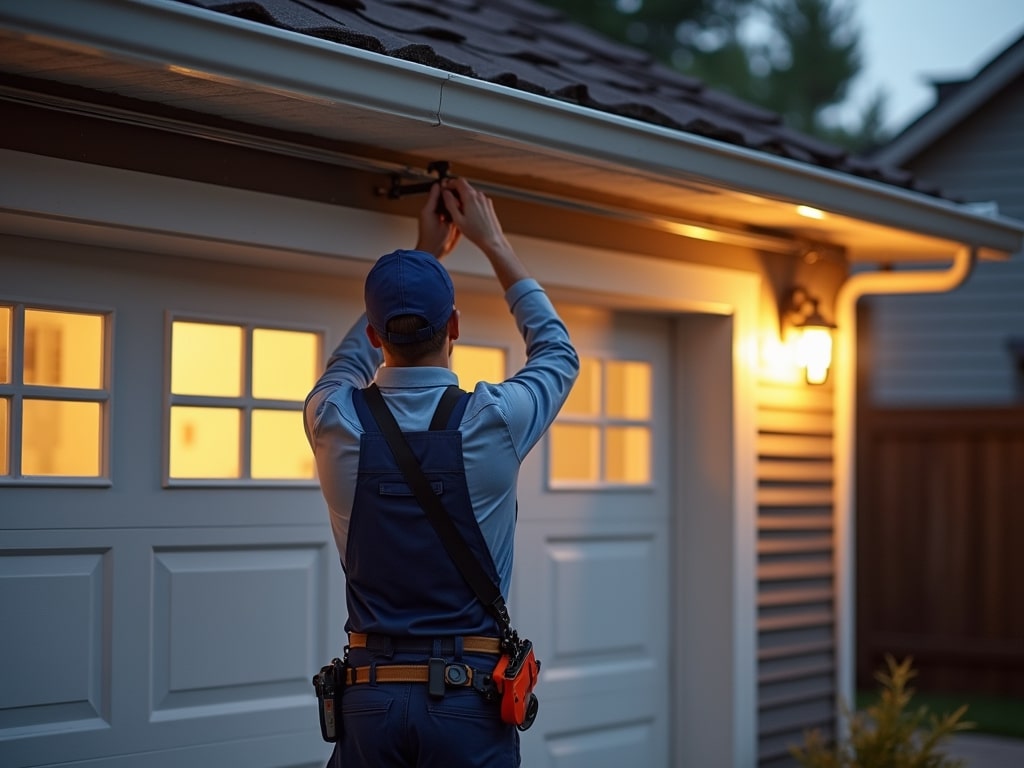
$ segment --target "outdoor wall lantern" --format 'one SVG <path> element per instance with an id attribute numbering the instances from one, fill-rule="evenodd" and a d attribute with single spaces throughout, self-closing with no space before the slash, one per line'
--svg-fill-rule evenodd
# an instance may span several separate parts
<path id="1" fill-rule="evenodd" d="M 833 330 L 837 327 L 822 316 L 819 309 L 819 299 L 813 296 L 803 286 L 796 286 L 790 290 L 788 303 L 784 308 L 784 316 L 788 326 L 786 337 L 787 345 L 791 346 L 796 364 L 804 370 L 807 384 L 823 384 L 827 379 L 832 360 Z"/>

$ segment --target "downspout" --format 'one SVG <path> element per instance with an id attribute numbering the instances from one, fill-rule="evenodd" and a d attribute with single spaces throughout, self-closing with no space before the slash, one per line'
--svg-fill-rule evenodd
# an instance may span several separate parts
<path id="1" fill-rule="evenodd" d="M 843 331 L 837 340 L 835 399 L 836 404 L 834 444 L 835 456 L 835 503 L 836 609 L 837 719 L 844 705 L 854 706 L 856 615 L 855 605 L 856 499 L 856 364 L 856 306 L 860 298 L 867 295 L 941 293 L 960 287 L 970 275 L 977 257 L 977 247 L 962 246 L 956 253 L 948 269 L 931 271 L 871 272 L 854 275 L 841 286 L 835 301 L 836 323 Z M 846 724 L 839 719 L 837 732 L 845 736 Z"/>

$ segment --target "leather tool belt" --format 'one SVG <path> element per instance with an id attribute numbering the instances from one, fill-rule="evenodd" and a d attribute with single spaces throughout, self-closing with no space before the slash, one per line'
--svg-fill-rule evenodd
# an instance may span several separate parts
<path id="1" fill-rule="evenodd" d="M 401 664 L 352 667 L 347 668 L 345 674 L 345 685 L 399 683 L 426 683 L 428 687 L 428 694 L 434 697 L 443 697 L 446 687 L 467 687 L 476 690 L 488 700 L 493 700 L 499 695 L 491 674 L 459 662 L 451 663 L 443 659 L 433 658 L 426 664 Z"/>
<path id="2" fill-rule="evenodd" d="M 384 635 L 372 635 L 350 632 L 348 647 L 359 649 L 365 648 L 372 650 L 432 654 L 434 644 L 431 639 L 395 638 Z M 441 639 L 442 655 L 454 655 L 458 649 L 463 653 L 472 653 L 497 655 L 502 652 L 501 642 L 498 638 L 481 636 L 463 636 L 458 639 L 454 637 Z"/>

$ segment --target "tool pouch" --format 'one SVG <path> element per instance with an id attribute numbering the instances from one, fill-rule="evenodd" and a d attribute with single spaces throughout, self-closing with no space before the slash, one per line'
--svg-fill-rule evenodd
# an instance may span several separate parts
<path id="1" fill-rule="evenodd" d="M 324 741 L 331 743 L 339 741 L 343 735 L 342 702 L 342 695 L 345 687 L 347 664 L 336 657 L 329 665 L 322 667 L 319 673 L 313 677 L 312 682 L 318 699 L 320 728 Z"/>
<path id="2" fill-rule="evenodd" d="M 512 650 L 502 654 L 492 674 L 492 678 L 500 697 L 501 718 L 504 722 L 516 725 L 519 730 L 525 731 L 532 725 L 536 718 L 540 703 L 533 691 L 539 678 L 540 661 L 535 658 L 532 641 L 525 639 L 513 646 Z"/>

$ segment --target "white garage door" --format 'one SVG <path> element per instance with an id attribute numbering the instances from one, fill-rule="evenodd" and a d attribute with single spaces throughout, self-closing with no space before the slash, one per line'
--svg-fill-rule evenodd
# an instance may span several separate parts
<path id="1" fill-rule="evenodd" d="M 642 316 L 562 309 L 582 360 L 581 376 L 570 399 L 542 449 L 529 458 L 520 483 L 520 509 L 512 608 L 515 621 L 535 640 L 542 665 L 539 721 L 523 738 L 524 765 L 534 768 L 613 768 L 630 765 L 654 768 L 669 765 L 670 671 L 668 655 L 670 618 L 668 551 L 671 496 L 669 414 L 670 337 L 668 321 Z"/>
<path id="2" fill-rule="evenodd" d="M 0 648 L 0 763 L 6 767 L 64 764 L 147 765 L 291 767 L 322 765 L 328 751 L 319 736 L 309 674 L 342 648 L 343 585 L 319 490 L 300 465 L 276 462 L 262 440 L 295 413 L 294 382 L 265 387 L 261 371 L 303 366 L 281 356 L 314 333 L 332 345 L 360 312 L 359 283 L 9 238 L 4 241 L 4 281 L 0 289 L 0 335 L 12 341 L 0 353 L 0 430 L 8 447 L 0 458 L 0 597 L 5 619 Z M 557 427 L 530 456 L 521 475 L 519 525 L 512 609 L 517 626 L 535 641 L 543 663 L 539 722 L 522 739 L 526 767 L 668 765 L 669 691 L 669 322 L 596 310 L 562 309 L 584 361 L 584 375 Z M 499 352 L 477 356 L 485 371 L 515 368 L 522 360 L 521 343 L 499 298 L 460 295 L 464 346 Z M 199 378 L 182 373 L 195 345 L 220 349 Z M 71 365 L 89 370 L 84 380 L 66 378 Z M 60 354 L 45 346 L 63 334 Z M 71 425 L 48 433 L 47 424 Z"/>
<path id="3" fill-rule="evenodd" d="M 0 602 L 4 616 L 0 650 L 0 765 L 235 766 L 321 766 L 327 751 L 319 736 L 310 675 L 340 647 L 343 598 L 337 559 L 301 429 L 301 393 L 320 364 L 320 337 L 336 338 L 344 286 L 270 272 L 10 238 L 4 240 L 0 308 Z"/>

